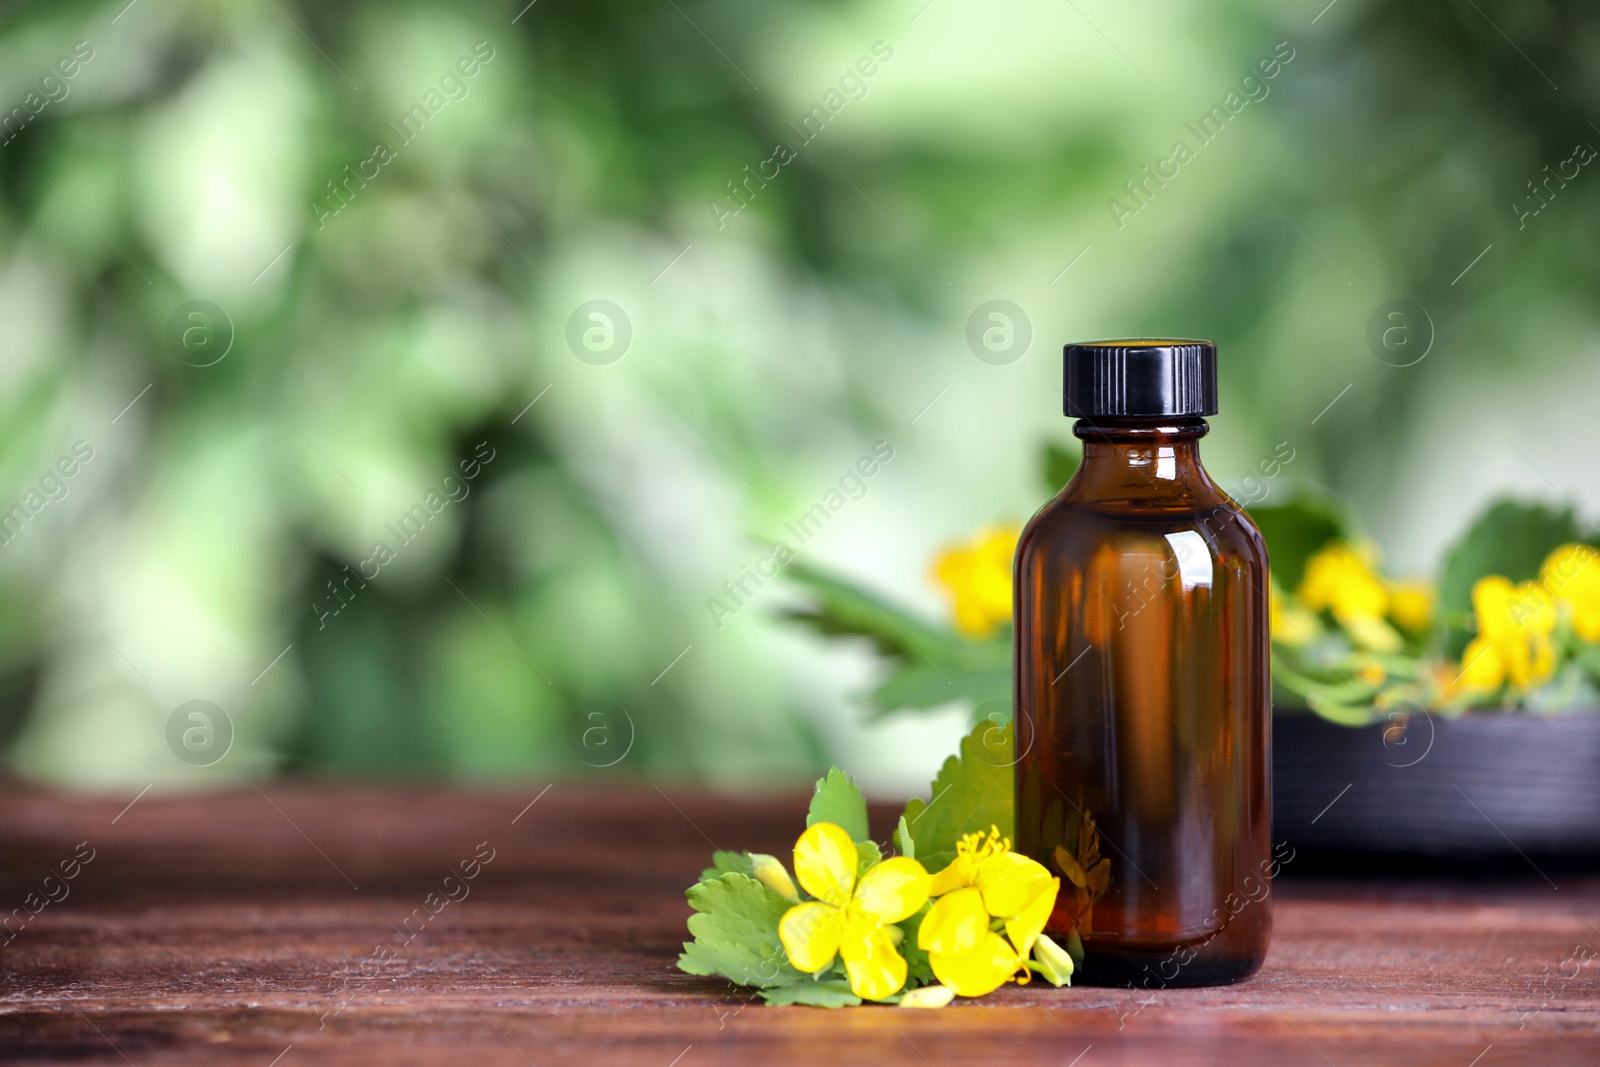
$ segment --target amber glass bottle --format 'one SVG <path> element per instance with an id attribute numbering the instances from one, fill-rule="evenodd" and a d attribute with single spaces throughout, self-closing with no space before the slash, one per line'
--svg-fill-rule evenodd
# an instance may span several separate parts
<path id="1" fill-rule="evenodd" d="M 1197 446 L 1216 407 L 1216 346 L 1203 341 L 1127 340 L 1066 346 L 1064 405 L 1083 444 L 1083 463 L 1063 491 L 1038 512 L 1021 535 L 1015 565 L 1015 690 L 1017 733 L 1017 848 L 1062 876 L 1062 888 L 1046 931 L 1065 945 L 1076 932 L 1086 956 L 1073 982 L 1151 988 L 1229 983 L 1247 978 L 1261 966 L 1271 929 L 1270 755 L 1267 560 L 1264 543 L 1248 516 L 1207 476 Z"/>

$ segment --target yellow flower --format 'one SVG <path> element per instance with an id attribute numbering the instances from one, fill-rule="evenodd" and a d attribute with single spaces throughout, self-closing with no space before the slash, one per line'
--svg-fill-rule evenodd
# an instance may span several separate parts
<path id="1" fill-rule="evenodd" d="M 982 528 L 969 544 L 944 549 L 936 559 L 932 571 L 934 577 L 945 589 L 952 603 L 954 622 L 957 631 L 973 639 L 990 637 L 1002 624 L 1010 621 L 1012 612 L 1012 563 L 1020 530 L 1013 525 Z"/>
<path id="2" fill-rule="evenodd" d="M 1328 610 L 1338 618 L 1360 617 L 1382 618 L 1387 611 L 1387 593 L 1381 580 L 1369 565 L 1370 550 L 1360 551 L 1346 542 L 1335 540 L 1308 559 L 1297 596 L 1306 607 L 1315 611 Z"/>
<path id="3" fill-rule="evenodd" d="M 942 983 L 964 997 L 982 996 L 1020 974 L 1022 982 L 1028 979 L 1027 959 L 1054 906 L 1060 883 L 1041 864 L 1011 851 L 1009 839 L 1001 838 L 996 827 L 989 834 L 971 833 L 958 843 L 956 860 L 932 878 L 931 890 L 938 898 L 919 928 L 918 945 L 929 953 L 931 968 Z M 991 919 L 1000 920 L 1006 937 L 991 928 Z"/>
<path id="4" fill-rule="evenodd" d="M 1540 580 L 1558 603 L 1566 604 L 1571 614 L 1573 629 L 1579 638 L 1587 642 L 1600 642 L 1600 553 L 1587 545 L 1574 543 L 1561 546 L 1551 553 L 1541 568 Z"/>
<path id="5" fill-rule="evenodd" d="M 1401 581 L 1388 584 L 1388 605 L 1389 617 L 1402 628 L 1415 634 L 1425 633 L 1432 624 L 1436 607 L 1437 595 L 1432 585 L 1424 581 Z"/>
<path id="6" fill-rule="evenodd" d="M 1389 591 L 1369 562 L 1374 551 L 1369 547 L 1357 548 L 1343 541 L 1332 541 L 1308 560 L 1297 594 L 1301 603 L 1313 612 L 1328 610 L 1357 644 L 1374 651 L 1389 652 L 1398 650 L 1402 643 L 1399 634 L 1384 620 L 1389 608 Z"/>
<path id="7" fill-rule="evenodd" d="M 801 886 L 815 899 L 790 908 L 780 920 L 779 933 L 790 962 L 801 971 L 814 974 L 831 966 L 837 956 L 843 959 L 852 991 L 863 999 L 882 1000 L 903 988 L 908 966 L 896 947 L 899 930 L 891 926 L 919 911 L 929 897 L 929 876 L 919 862 L 902 856 L 884 860 L 858 879 L 859 852 L 847 832 L 833 823 L 819 822 L 807 828 L 794 847 L 794 867 Z"/>
<path id="8" fill-rule="evenodd" d="M 1289 600 L 1275 582 L 1269 579 L 1269 626 L 1272 639 L 1280 644 L 1296 648 L 1306 646 L 1322 628 L 1316 616 Z"/>
<path id="9" fill-rule="evenodd" d="M 1507 682 L 1514 689 L 1524 692 L 1547 682 L 1554 672 L 1554 648 L 1550 636 L 1556 622 L 1555 603 L 1541 582 L 1524 582 L 1515 586 L 1504 576 L 1492 575 L 1477 580 L 1471 592 L 1479 634 L 1465 648 L 1457 687 L 1468 690 L 1491 692 Z"/>

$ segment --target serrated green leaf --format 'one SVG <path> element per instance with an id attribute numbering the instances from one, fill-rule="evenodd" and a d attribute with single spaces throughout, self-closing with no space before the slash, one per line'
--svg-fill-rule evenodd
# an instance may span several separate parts
<path id="1" fill-rule="evenodd" d="M 903 817 L 909 829 L 916 857 L 930 872 L 939 872 L 955 858 L 957 841 L 968 832 L 987 832 L 996 825 L 1002 835 L 1014 838 L 1014 745 L 1012 724 L 1000 726 L 985 720 L 961 742 L 959 754 L 948 759 L 931 785 L 930 800 L 913 799 L 906 807 Z"/>
<path id="2" fill-rule="evenodd" d="M 829 979 L 820 981 L 809 980 L 762 991 L 759 994 L 768 1006 L 783 1006 L 802 1005 L 829 1008 L 861 1005 L 861 999 L 850 990 L 848 981 L 841 979 Z"/>
<path id="3" fill-rule="evenodd" d="M 716 938 L 701 937 L 686 943 L 678 962 L 680 970 L 694 975 L 724 977 L 738 985 L 759 988 L 772 988 L 799 981 L 808 977 L 792 969 L 780 948 L 774 952 L 763 946 L 753 946 Z"/>
<path id="4" fill-rule="evenodd" d="M 688 919 L 688 927 L 695 940 L 685 944 L 678 966 L 687 973 L 702 975 L 720 975 L 740 985 L 767 988 L 810 979 L 789 963 L 778 934 L 778 923 L 791 904 L 753 878 L 733 871 L 691 887 L 686 893 L 690 904 L 697 912 Z"/>
<path id="5" fill-rule="evenodd" d="M 868 825 L 866 801 L 855 782 L 835 766 L 824 778 L 818 780 L 806 819 L 807 828 L 819 822 L 830 822 L 840 826 L 855 840 L 869 839 L 870 833 Z"/>
<path id="6" fill-rule="evenodd" d="M 700 877 L 702 882 L 716 879 L 726 873 L 753 874 L 753 860 L 750 852 L 719 851 L 713 853 L 712 866 L 703 870 Z"/>

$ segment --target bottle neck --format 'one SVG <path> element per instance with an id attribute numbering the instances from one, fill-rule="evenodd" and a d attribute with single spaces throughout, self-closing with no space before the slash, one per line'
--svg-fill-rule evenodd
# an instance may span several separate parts
<path id="1" fill-rule="evenodd" d="M 1210 430 L 1204 418 L 1167 418 L 1155 419 L 1078 420 L 1073 433 L 1084 442 L 1084 462 L 1071 484 L 1074 496 L 1081 499 L 1193 500 L 1197 495 L 1208 496 L 1221 493 L 1204 470 L 1199 453 L 1199 439 Z"/>

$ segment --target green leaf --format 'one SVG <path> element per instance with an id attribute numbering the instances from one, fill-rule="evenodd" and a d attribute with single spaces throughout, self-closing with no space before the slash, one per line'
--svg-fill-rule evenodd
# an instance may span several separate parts
<path id="1" fill-rule="evenodd" d="M 1041 456 L 1043 477 L 1046 490 L 1053 495 L 1059 492 L 1073 476 L 1081 463 L 1082 446 L 1061 444 L 1054 442 L 1047 442 L 1044 447 Z"/>
<path id="2" fill-rule="evenodd" d="M 808 980 L 776 988 L 764 990 L 759 994 L 768 1006 L 803 1005 L 830 1008 L 860 1005 L 862 1001 L 850 989 L 848 981 L 844 979 L 829 979 L 817 981 Z"/>
<path id="3" fill-rule="evenodd" d="M 929 625 L 857 586 L 796 563 L 785 571 L 813 596 L 813 607 L 786 614 L 826 635 L 870 638 L 879 653 L 893 662 L 893 668 L 871 696 L 876 718 L 897 710 L 938 707 L 963 698 L 977 704 L 1011 696 L 1011 654 L 1010 627 L 1005 627 L 992 639 L 977 641 L 962 638 L 951 631 Z"/>
<path id="4" fill-rule="evenodd" d="M 1585 670 L 1592 679 L 1600 682 L 1600 646 L 1583 643 L 1578 643 L 1573 650 L 1574 661 Z"/>
<path id="5" fill-rule="evenodd" d="M 730 872 L 691 887 L 686 893 L 690 904 L 697 912 L 688 919 L 688 927 L 695 940 L 685 944 L 677 966 L 685 972 L 700 975 L 720 975 L 740 985 L 764 988 L 808 980 L 807 976 L 789 964 L 778 934 L 778 923 L 791 904 L 752 877 Z"/>
<path id="6" fill-rule="evenodd" d="M 865 839 L 854 842 L 858 852 L 857 881 L 882 862 L 882 854 L 878 845 L 872 840 Z"/>
<path id="7" fill-rule="evenodd" d="M 807 816 L 807 828 L 819 822 L 829 822 L 838 825 L 848 833 L 852 840 L 858 841 L 870 838 L 865 799 L 856 784 L 842 771 L 835 767 L 823 778 L 818 780 Z"/>
<path id="8" fill-rule="evenodd" d="M 1439 591 L 1441 612 L 1449 619 L 1466 619 L 1472 613 L 1471 590 L 1474 583 L 1485 575 L 1500 574 L 1517 583 L 1535 578 L 1544 559 L 1560 544 L 1584 540 L 1572 507 L 1557 508 L 1502 499 L 1488 507 L 1446 554 Z M 1467 632 L 1459 626 L 1453 628 L 1448 653 L 1458 656 L 1467 639 Z"/>
<path id="9" fill-rule="evenodd" d="M 753 859 L 749 852 L 719 851 L 713 853 L 712 866 L 703 870 L 700 877 L 701 882 L 714 880 L 726 873 L 738 873 L 751 876 L 753 869 Z"/>
<path id="10" fill-rule="evenodd" d="M 874 693 L 872 699 L 879 716 L 899 709 L 937 707 L 959 699 L 970 701 L 976 707 L 995 701 L 1009 702 L 1012 695 L 1012 658 L 1011 629 L 1006 625 L 992 639 L 977 641 L 948 637 L 936 644 L 922 646 L 928 655 L 904 658 Z"/>
<path id="11" fill-rule="evenodd" d="M 1296 706 L 1304 706 L 1327 720 L 1346 726 L 1361 727 L 1377 720 L 1374 705 L 1380 687 L 1340 675 L 1332 666 L 1315 676 L 1297 666 L 1291 667 L 1284 649 L 1275 646 L 1272 655 L 1272 677 L 1275 690 L 1281 689 L 1298 698 L 1300 705 L 1294 705 L 1283 699 L 1276 699 L 1275 707 L 1287 711 Z"/>
<path id="12" fill-rule="evenodd" d="M 1309 693 L 1306 697 L 1309 708 L 1322 718 L 1340 725 L 1350 727 L 1363 727 L 1375 721 L 1376 712 L 1371 704 L 1355 705 L 1342 704 L 1319 693 Z"/>
<path id="13" fill-rule="evenodd" d="M 935 978 L 927 952 L 918 946 L 917 941 L 922 921 L 931 909 L 931 904 L 925 904 L 916 914 L 898 924 L 905 934 L 905 938 L 899 948 L 908 965 L 906 988 L 911 988 L 916 986 L 933 982 Z"/>
<path id="14" fill-rule="evenodd" d="M 879 717 L 895 710 L 939 707 L 959 699 L 969 700 L 976 704 L 1010 698 L 1012 691 L 1012 671 L 1008 661 L 1003 667 L 975 670 L 963 669 L 947 663 L 941 667 L 922 660 L 909 660 L 900 664 L 871 696 Z M 1004 647 L 1009 661 L 1010 647 L 1008 642 Z"/>
<path id="15" fill-rule="evenodd" d="M 901 855 L 911 858 L 915 858 L 915 843 L 911 835 L 905 815 L 903 813 L 898 820 L 896 829 L 893 836 L 895 846 Z"/>
<path id="16" fill-rule="evenodd" d="M 877 597 L 867 594 L 855 583 L 834 578 L 795 560 L 785 568 L 784 574 L 811 595 L 813 606 L 808 609 L 786 611 L 785 615 L 826 635 L 867 637 L 873 642 L 882 654 L 903 658 L 939 657 L 956 638 L 947 632 L 940 631 Z"/>
<path id="17" fill-rule="evenodd" d="M 1529 710 L 1542 714 L 1555 714 L 1579 709 L 1590 710 L 1600 707 L 1600 689 L 1595 686 L 1583 661 L 1575 660 L 1567 663 L 1559 670 L 1551 682 L 1527 695 L 1526 704 Z M 1596 649 L 1592 644 L 1588 649 Z"/>
<path id="18" fill-rule="evenodd" d="M 955 858 L 957 841 L 968 832 L 987 832 L 996 825 L 1002 835 L 1014 838 L 1013 726 L 1009 723 L 1001 727 L 988 721 L 978 724 L 961 743 L 959 754 L 948 759 L 931 785 L 930 800 L 912 799 L 902 817 L 909 830 L 916 857 L 931 872 L 939 872 Z"/>
<path id="19" fill-rule="evenodd" d="M 1302 579 L 1307 561 L 1319 549 L 1335 538 L 1350 538 L 1349 526 L 1337 506 L 1328 501 L 1304 495 L 1283 505 L 1251 507 L 1246 509 L 1262 535 L 1268 550 L 1271 573 L 1283 591 L 1294 592 Z"/>
<path id="20" fill-rule="evenodd" d="M 1076 967 L 1081 967 L 1085 958 L 1085 951 L 1078 930 L 1075 928 L 1069 932 L 1065 949 Z"/>

